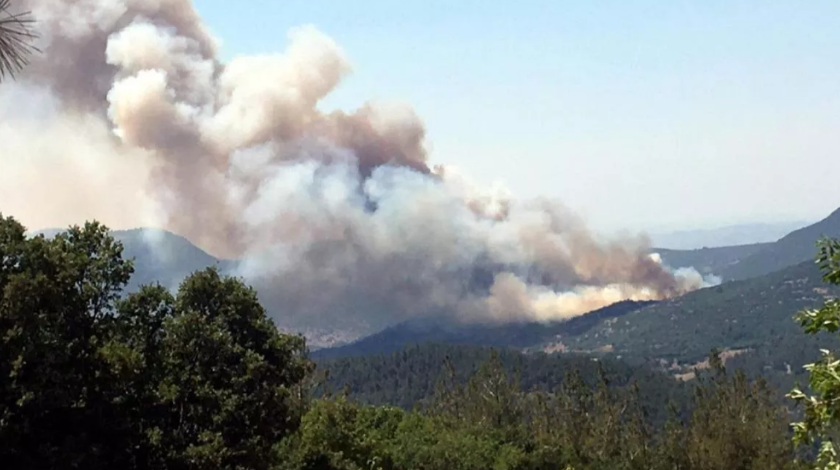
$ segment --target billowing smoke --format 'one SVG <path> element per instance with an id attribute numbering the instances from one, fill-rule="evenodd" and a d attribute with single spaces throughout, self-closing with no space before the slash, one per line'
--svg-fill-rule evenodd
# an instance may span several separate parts
<path id="1" fill-rule="evenodd" d="M 516 201 L 500 187 L 482 191 L 448 167 L 429 168 L 422 120 L 409 107 L 371 102 L 352 112 L 321 112 L 317 106 L 351 70 L 343 51 L 328 37 L 308 25 L 290 31 L 288 49 L 282 54 L 239 57 L 225 64 L 218 59 L 216 42 L 188 0 L 24 0 L 21 6 L 37 17 L 42 51 L 18 82 L 0 87 L 0 207 L 32 225 L 70 224 L 94 217 L 113 226 L 152 225 L 178 232 L 217 256 L 242 259 L 235 271 L 256 285 L 281 324 L 292 327 L 321 326 L 367 330 L 414 316 L 448 314 L 464 319 L 505 321 L 566 319 L 623 299 L 661 299 L 699 288 L 707 282 L 691 269 L 673 272 L 649 254 L 647 239 L 598 240 L 575 214 L 554 200 Z"/>

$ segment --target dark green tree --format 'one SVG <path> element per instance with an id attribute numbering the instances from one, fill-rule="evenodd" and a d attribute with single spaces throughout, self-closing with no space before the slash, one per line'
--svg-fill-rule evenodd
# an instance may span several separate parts
<path id="1" fill-rule="evenodd" d="M 73 228 L 52 238 L 26 236 L 24 227 L 13 219 L 0 217 L 0 460 L 4 468 L 167 469 L 268 469 L 276 462 L 273 446 L 297 429 L 307 401 L 304 379 L 312 369 L 302 337 L 281 334 L 260 305 L 254 290 L 212 268 L 189 275 L 175 296 L 160 286 L 147 286 L 124 298 L 124 289 L 132 273 L 132 263 L 122 258 L 122 246 L 110 236 L 107 228 L 95 223 Z"/>
<path id="2" fill-rule="evenodd" d="M 388 470 L 396 468 L 393 455 L 396 435 L 405 416 L 405 412 L 398 408 L 383 406 L 378 407 L 364 406 L 353 402 L 344 397 L 333 399 L 315 401 L 303 420 L 299 432 L 291 438 L 284 440 L 278 448 L 278 460 L 282 469 L 343 470 Z"/>
<path id="3" fill-rule="evenodd" d="M 133 424 L 138 463 L 153 468 L 269 468 L 274 459 L 273 446 L 297 428 L 306 401 L 303 380 L 311 369 L 302 337 L 280 334 L 257 300 L 255 292 L 236 279 L 222 276 L 214 267 L 194 274 L 185 280 L 175 297 L 160 286 L 147 286 L 119 303 L 119 310 L 114 323 L 116 334 L 107 349 L 113 368 L 119 377 L 122 402 Z"/>
<path id="4" fill-rule="evenodd" d="M 26 239 L 24 227 L 12 219 L 0 217 L 0 459 L 11 468 L 105 468 L 123 463 L 129 452 L 120 440 L 128 426 L 113 402 L 113 379 L 108 361 L 102 350 L 110 335 L 115 302 L 132 272 L 131 263 L 121 259 L 122 247 L 109 236 L 106 227 L 93 223 L 73 228 L 49 241 L 42 236 Z"/>
<path id="5" fill-rule="evenodd" d="M 710 373 L 705 377 L 701 377 L 701 382 L 696 389 L 694 409 L 683 442 L 688 468 L 699 470 L 734 469 L 755 470 L 780 470 L 794 468 L 794 449 L 788 437 L 787 414 L 772 391 L 763 379 L 749 380 L 743 372 L 737 370 L 733 375 L 726 370 L 718 353 L 714 351 L 709 357 Z"/>

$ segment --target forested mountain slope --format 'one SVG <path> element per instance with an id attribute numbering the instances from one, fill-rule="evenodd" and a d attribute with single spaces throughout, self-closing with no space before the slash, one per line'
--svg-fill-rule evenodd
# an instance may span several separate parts
<path id="1" fill-rule="evenodd" d="M 582 335 L 564 337 L 559 340 L 568 348 L 574 350 L 597 350 L 607 347 L 616 353 L 686 362 L 702 359 L 711 348 L 754 348 L 773 343 L 788 337 L 806 337 L 793 319 L 793 315 L 802 308 L 819 306 L 826 299 L 840 294 L 840 289 L 824 284 L 817 266 L 812 260 L 773 273 L 755 278 L 727 283 L 714 287 L 700 290 L 629 313 L 624 317 L 607 320 Z"/>
<path id="2" fill-rule="evenodd" d="M 479 366 L 489 360 L 493 350 L 481 347 L 428 343 L 409 347 L 386 354 L 318 361 L 322 386 L 317 389 L 320 395 L 327 391 L 336 393 L 346 389 L 352 398 L 368 404 L 389 404 L 409 409 L 434 396 L 436 388 L 442 380 L 464 381 L 478 370 Z M 586 355 L 523 354 L 512 350 L 499 349 L 494 351 L 510 373 L 518 374 L 522 390 L 538 389 L 553 390 L 571 371 L 579 371 L 587 382 L 594 385 L 598 380 L 599 369 L 605 371 L 612 386 L 622 387 L 636 383 L 646 404 L 661 411 L 663 421 L 665 409 L 659 405 L 668 401 L 687 402 L 686 387 L 671 376 L 654 370 L 644 365 L 633 365 L 624 361 L 608 358 L 597 359 Z"/>
<path id="3" fill-rule="evenodd" d="M 434 318 L 413 320 L 396 325 L 347 345 L 315 351 L 314 356 L 320 358 L 346 357 L 394 352 L 408 346 L 432 342 L 438 343 L 524 349 L 552 341 L 558 337 L 570 335 L 574 336 L 582 334 L 599 325 L 602 320 L 619 317 L 654 303 L 647 301 L 623 301 L 597 310 L 585 315 L 564 322 L 542 323 L 485 324 L 471 323 L 459 323 L 447 318 Z"/>

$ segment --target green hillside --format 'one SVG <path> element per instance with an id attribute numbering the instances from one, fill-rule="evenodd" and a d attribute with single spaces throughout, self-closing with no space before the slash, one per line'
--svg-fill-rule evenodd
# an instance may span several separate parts
<path id="1" fill-rule="evenodd" d="M 646 305 L 618 304 L 569 322 L 549 325 L 526 324 L 497 327 L 463 325 L 457 328 L 433 325 L 422 328 L 412 324 L 398 325 L 344 347 L 316 351 L 315 357 L 323 359 L 389 353 L 411 345 L 433 343 L 481 345 L 539 352 L 595 353 L 638 363 L 653 364 L 675 375 L 687 373 L 713 349 L 743 350 L 741 354 L 728 359 L 734 366 L 746 370 L 752 375 L 763 375 L 780 390 L 789 390 L 795 381 L 805 378 L 801 366 L 816 359 L 821 347 L 840 347 L 840 341 L 832 337 L 804 335 L 792 317 L 799 309 L 820 305 L 826 298 L 840 294 L 840 288 L 825 286 L 815 262 L 805 262 L 771 274 L 743 281 L 735 281 L 688 294 L 680 298 Z M 415 389 L 418 384 L 405 384 L 406 389 Z"/>
<path id="2" fill-rule="evenodd" d="M 408 346 L 427 343 L 436 343 L 454 345 L 466 345 L 520 349 L 526 349 L 562 335 L 579 335 L 598 325 L 602 320 L 621 316 L 654 303 L 650 301 L 622 301 L 567 321 L 546 323 L 482 324 L 454 322 L 449 318 L 418 319 L 404 322 L 346 345 L 322 349 L 313 352 L 314 357 L 325 358 L 347 357 L 388 353 L 400 350 Z"/>
<path id="3" fill-rule="evenodd" d="M 493 349 L 474 346 L 428 343 L 409 347 L 386 354 L 318 361 L 318 368 L 326 378 L 318 389 L 319 393 L 347 391 L 354 399 L 367 404 L 387 404 L 409 409 L 433 397 L 440 380 L 454 376 L 456 381 L 463 382 L 477 371 L 481 365 L 490 359 Z M 648 367 L 608 358 L 595 362 L 591 356 L 570 354 L 566 355 L 526 354 L 504 349 L 497 351 L 498 356 L 509 372 L 519 376 L 519 384 L 523 390 L 551 390 L 558 386 L 571 371 L 579 371 L 590 385 L 596 383 L 599 369 L 606 371 L 611 385 L 621 387 L 636 383 L 647 406 L 660 412 L 657 421 L 665 421 L 666 410 L 660 404 L 670 402 L 685 403 L 689 389 L 669 375 L 655 371 Z"/>
<path id="4" fill-rule="evenodd" d="M 579 336 L 559 339 L 571 350 L 593 350 L 609 347 L 617 354 L 629 354 L 642 357 L 691 362 L 702 359 L 713 348 L 760 348 L 785 339 L 806 337 L 791 317 L 802 308 L 818 306 L 829 296 L 840 294 L 840 289 L 824 285 L 816 263 L 809 261 L 757 278 L 732 282 L 701 290 L 629 313 L 623 317 L 604 321 L 597 327 Z"/>

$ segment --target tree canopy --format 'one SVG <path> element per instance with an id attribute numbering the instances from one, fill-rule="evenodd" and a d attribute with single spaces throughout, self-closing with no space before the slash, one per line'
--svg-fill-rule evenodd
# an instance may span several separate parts
<path id="1" fill-rule="evenodd" d="M 72 228 L 50 240 L 42 236 L 27 238 L 24 227 L 11 218 L 0 218 L 0 460 L 5 468 L 235 468 L 270 469 L 274 445 L 297 428 L 302 412 L 303 380 L 310 370 L 302 337 L 281 334 L 267 316 L 252 288 L 211 268 L 189 276 L 175 295 L 154 284 L 127 296 L 121 294 L 132 272 L 132 262 L 122 258 L 122 246 L 113 239 L 104 226 L 94 223 Z"/>

